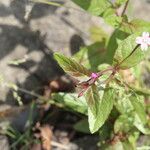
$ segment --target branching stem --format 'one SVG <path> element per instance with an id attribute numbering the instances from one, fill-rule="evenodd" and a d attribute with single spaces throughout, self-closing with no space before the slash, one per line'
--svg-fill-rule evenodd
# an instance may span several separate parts
<path id="1" fill-rule="evenodd" d="M 121 14 L 121 17 L 124 15 L 126 10 L 129 3 L 129 0 L 126 1 L 128 2 L 126 2 L 123 10 Z"/>
<path id="2" fill-rule="evenodd" d="M 118 67 L 126 60 L 135 52 L 140 45 L 139 44 L 137 45 L 136 46 L 127 57 L 122 60 L 118 65 L 117 63 L 117 67 Z"/>
<path id="3" fill-rule="evenodd" d="M 127 57 L 126 57 L 119 63 L 113 67 L 110 67 L 106 69 L 99 72 L 98 74 L 98 78 L 99 78 L 106 73 L 111 71 L 112 72 L 108 78 L 108 79 L 105 80 L 105 83 L 108 84 L 109 84 L 109 83 L 113 78 L 120 68 L 120 65 L 130 57 L 137 49 L 140 45 L 139 44 L 135 46 L 135 47 Z"/>

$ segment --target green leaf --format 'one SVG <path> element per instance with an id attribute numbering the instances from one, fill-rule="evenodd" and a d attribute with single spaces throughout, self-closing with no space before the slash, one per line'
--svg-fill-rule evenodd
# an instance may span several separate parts
<path id="1" fill-rule="evenodd" d="M 73 126 L 75 130 L 81 132 L 86 133 L 90 133 L 88 121 L 87 119 L 83 119 L 78 122 Z"/>
<path id="2" fill-rule="evenodd" d="M 133 95 L 129 98 L 132 105 L 136 113 L 139 117 L 144 125 L 145 124 L 147 123 L 147 119 L 145 109 L 143 105 L 140 101 L 138 96 L 134 94 L 135 95 Z"/>
<path id="3" fill-rule="evenodd" d="M 126 2 L 128 1 L 126 0 L 116 0 L 115 3 L 115 5 L 119 6 L 118 7 L 125 3 Z"/>
<path id="4" fill-rule="evenodd" d="M 120 29 L 116 29 L 112 34 L 108 42 L 107 47 L 107 63 L 108 61 L 111 65 L 112 64 L 114 55 L 116 50 L 118 47 L 119 41 L 121 41 L 125 39 L 129 34 L 119 30 Z"/>
<path id="5" fill-rule="evenodd" d="M 104 144 L 104 141 L 107 141 L 113 133 L 113 124 L 110 124 L 110 122 L 108 119 L 99 130 L 99 143 L 100 145 Z"/>
<path id="6" fill-rule="evenodd" d="M 144 134 L 146 134 L 150 135 L 150 128 L 146 125 L 148 124 L 143 124 L 143 123 L 139 116 L 137 116 L 139 115 L 135 113 L 134 116 L 135 116 L 134 123 L 135 127 Z"/>
<path id="7" fill-rule="evenodd" d="M 102 14 L 107 8 L 111 6 L 110 2 L 107 0 L 72 0 L 73 2 L 80 6 L 80 7 L 94 15 L 98 16 Z"/>
<path id="8" fill-rule="evenodd" d="M 126 140 L 122 142 L 123 148 L 123 150 L 136 150 L 136 148 L 127 140 Z"/>
<path id="9" fill-rule="evenodd" d="M 89 126 L 91 133 L 93 133 L 97 131 L 98 131 L 98 130 L 104 123 L 108 117 L 113 107 L 114 98 L 114 94 L 115 94 L 113 89 L 106 89 L 103 96 L 101 96 L 102 98 L 97 99 L 95 104 L 96 106 L 95 105 L 95 110 L 91 109 L 91 107 L 88 107 L 88 116 Z M 96 96 L 93 96 L 97 98 L 98 98 L 98 94 L 96 92 Z M 95 93 L 95 88 L 93 89 L 94 91 Z M 93 95 L 92 92 L 91 94 Z"/>
<path id="10" fill-rule="evenodd" d="M 87 68 L 93 71 L 94 72 L 98 71 L 98 66 L 103 63 L 104 63 L 106 59 L 105 59 L 107 55 L 106 56 L 105 41 L 101 42 L 97 42 L 91 45 L 81 48 L 79 52 L 74 55 L 75 60 L 76 60 L 82 64 Z"/>
<path id="11" fill-rule="evenodd" d="M 139 137 L 140 133 L 136 128 L 131 129 L 133 130 L 129 130 L 131 131 L 127 134 L 129 134 L 128 139 L 128 140 L 131 145 L 132 148 L 133 146 L 133 149 L 136 149 L 137 143 L 136 143 Z"/>
<path id="12" fill-rule="evenodd" d="M 118 64 L 121 63 L 120 68 L 123 69 L 127 69 L 132 67 L 136 65 L 142 61 L 145 55 L 145 53 L 141 50 L 140 46 L 136 49 L 130 57 L 129 58 L 130 53 L 134 50 L 137 45 L 135 41 L 137 36 L 139 36 L 139 32 L 138 34 L 135 34 L 131 35 L 121 42 L 120 42 L 118 47 L 115 53 L 114 58 L 114 64 Z M 126 58 L 127 56 L 128 58 L 126 60 Z M 124 61 L 123 62 L 123 63 L 120 62 Z M 122 60 L 124 60 L 125 58 L 125 61 Z"/>
<path id="13" fill-rule="evenodd" d="M 55 53 L 54 56 L 57 61 L 61 67 L 62 67 L 64 71 L 70 75 L 75 77 L 79 77 L 90 76 L 91 74 L 92 73 L 83 66 L 79 63 L 77 63 L 74 59 L 70 58 L 69 58 L 61 54 L 57 53 Z"/>
<path id="14" fill-rule="evenodd" d="M 150 90 L 146 88 L 142 87 L 139 87 L 131 86 L 132 90 L 133 88 L 137 94 L 146 96 L 150 96 Z"/>
<path id="15" fill-rule="evenodd" d="M 124 114 L 122 115 L 120 115 L 115 122 L 114 127 L 114 131 L 115 133 L 122 132 L 127 133 L 133 126 L 133 121 L 134 121 L 133 117 L 129 116 L 131 115 Z"/>
<path id="16" fill-rule="evenodd" d="M 115 106 L 118 111 L 122 114 L 128 114 L 133 111 L 133 108 L 131 103 L 129 99 L 129 98 L 131 95 L 129 92 L 127 95 L 124 87 L 117 86 L 119 87 L 115 88 L 116 92 L 117 92 L 117 96 L 115 102 Z"/>
<path id="17" fill-rule="evenodd" d="M 72 111 L 78 112 L 83 114 L 87 115 L 87 106 L 86 101 L 84 97 L 85 96 L 83 96 L 79 98 L 77 98 L 78 96 L 77 94 L 67 93 L 69 94 L 63 93 L 59 92 L 61 93 L 57 93 L 53 94 L 51 99 L 55 101 L 55 103 L 61 104 L 59 105 L 61 106 Z"/>
<path id="18" fill-rule="evenodd" d="M 150 31 L 150 22 L 145 21 L 140 19 L 133 19 L 133 20 L 129 22 L 126 20 L 125 22 L 125 19 L 122 23 L 120 30 L 121 30 L 130 34 L 132 34 L 136 32 L 143 31 Z"/>
<path id="19" fill-rule="evenodd" d="M 120 87 L 120 89 L 115 91 L 118 93 L 118 94 L 115 101 L 115 106 L 118 111 L 123 115 L 125 114 L 129 116 L 128 119 L 129 117 L 132 121 L 133 119 L 133 125 L 140 131 L 145 134 L 149 134 L 150 133 L 150 129 L 148 129 L 148 125 L 147 120 L 148 122 L 146 115 L 146 113 L 141 100 L 143 99 L 135 97 L 135 93 L 131 92 L 128 92 L 128 94 L 125 94 L 125 89 Z"/>
<path id="20" fill-rule="evenodd" d="M 105 42 L 108 37 L 107 33 L 100 27 L 98 26 L 93 26 L 91 27 L 90 28 L 90 39 L 94 42 Z"/>
<path id="21" fill-rule="evenodd" d="M 107 23 L 117 28 L 118 27 L 119 27 L 122 21 L 122 17 L 116 15 L 116 10 L 112 8 L 108 8 L 103 14 L 103 17 L 106 22 Z"/>
<path id="22" fill-rule="evenodd" d="M 121 142 L 122 141 L 117 140 L 119 141 L 117 141 L 113 144 L 105 144 L 105 146 L 100 149 L 104 150 L 124 150 L 123 146 Z"/>
<path id="23" fill-rule="evenodd" d="M 103 150 L 136 150 L 134 146 L 127 140 L 122 140 L 122 141 L 118 139 L 112 144 L 107 144 L 109 143 L 106 144 L 102 147 L 100 148 Z"/>
<path id="24" fill-rule="evenodd" d="M 150 146 L 140 146 L 142 147 L 137 147 L 137 149 L 135 150 L 150 150 Z"/>
<path id="25" fill-rule="evenodd" d="M 89 87 L 87 91 L 85 96 L 88 106 L 91 111 L 91 113 L 95 116 L 99 115 L 98 114 L 99 105 L 100 97 L 97 86 L 94 84 L 93 85 Z"/>

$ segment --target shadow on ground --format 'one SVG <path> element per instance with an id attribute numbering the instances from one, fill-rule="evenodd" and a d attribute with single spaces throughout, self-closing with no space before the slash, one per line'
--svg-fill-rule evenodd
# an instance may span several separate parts
<path id="1" fill-rule="evenodd" d="M 38 30 L 33 32 L 30 28 L 30 21 L 33 19 L 38 19 L 50 14 L 54 14 L 58 7 L 42 4 L 30 4 L 32 5 L 32 9 L 30 12 L 30 14 L 26 20 L 25 18 L 26 12 L 26 8 L 29 4 L 27 0 L 12 0 L 9 7 L 3 6 L 5 5 L 0 5 L 0 17 L 4 18 L 10 16 L 8 15 L 13 15 L 22 25 L 22 27 L 8 24 L 0 24 L 0 60 L 3 61 L 3 60 L 7 55 L 11 55 L 12 51 L 19 45 L 24 46 L 27 51 L 27 55 L 34 51 L 42 53 L 42 58 L 38 63 L 33 60 L 29 60 L 26 62 L 17 66 L 11 65 L 10 66 L 12 70 L 16 68 L 20 69 L 20 71 L 24 70 L 28 73 L 28 77 L 25 79 L 24 83 L 20 83 L 20 81 L 16 81 L 18 86 L 22 88 L 26 89 L 30 91 L 35 90 L 35 92 L 39 88 L 44 87 L 42 86 L 48 83 L 48 81 L 49 81 L 57 76 L 64 74 L 63 70 L 60 68 L 56 62 L 53 57 L 53 50 L 49 47 L 47 46 L 45 41 L 46 35 L 41 35 L 41 32 Z M 70 48 L 71 54 L 75 53 L 79 50 L 80 46 L 84 46 L 84 42 L 82 38 L 77 34 L 74 34 L 70 40 Z M 13 101 L 12 91 L 10 90 L 7 95 L 6 100 L 6 104 L 14 104 L 15 101 Z M 26 102 L 31 99 L 31 96 L 27 95 L 28 94 L 21 93 L 22 98 L 26 100 Z M 36 70 L 31 72 L 31 68 L 35 66 L 37 66 Z M 63 4 L 63 2 L 61 1 L 57 1 L 58 3 Z"/>

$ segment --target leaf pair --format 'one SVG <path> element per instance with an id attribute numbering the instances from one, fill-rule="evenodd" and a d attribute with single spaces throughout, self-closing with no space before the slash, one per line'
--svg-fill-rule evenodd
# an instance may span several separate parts
<path id="1" fill-rule="evenodd" d="M 88 87 L 85 98 L 88 106 L 88 116 L 89 126 L 91 133 L 93 133 L 97 131 L 104 123 L 108 117 L 111 110 L 113 106 L 113 102 L 114 98 L 113 97 L 114 93 L 113 89 L 108 89 L 104 91 L 101 92 L 101 96 L 99 93 L 100 93 L 98 87 L 94 84 L 92 84 L 92 85 Z M 73 59 L 66 57 L 63 55 L 56 53 L 55 55 L 55 59 L 57 60 L 59 64 L 64 70 L 66 72 L 74 77 L 79 77 L 88 76 L 88 78 L 91 74 L 91 72 L 85 68 L 85 67 L 78 63 Z"/>

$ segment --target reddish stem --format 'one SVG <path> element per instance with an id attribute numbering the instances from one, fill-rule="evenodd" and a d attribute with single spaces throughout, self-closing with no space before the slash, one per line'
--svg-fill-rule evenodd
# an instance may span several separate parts
<path id="1" fill-rule="evenodd" d="M 123 10 L 121 14 L 121 17 L 124 15 L 126 10 L 129 3 L 129 0 L 128 0 L 125 5 Z"/>
<path id="2" fill-rule="evenodd" d="M 114 71 L 114 67 L 110 67 L 104 70 L 99 72 L 98 74 L 98 78 L 107 72 L 112 71 Z"/>

